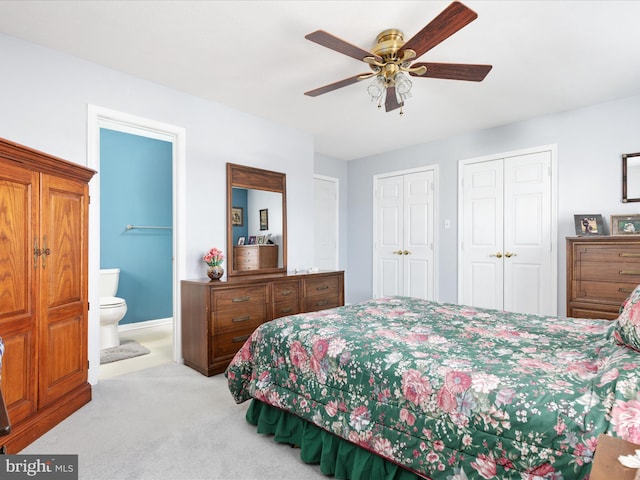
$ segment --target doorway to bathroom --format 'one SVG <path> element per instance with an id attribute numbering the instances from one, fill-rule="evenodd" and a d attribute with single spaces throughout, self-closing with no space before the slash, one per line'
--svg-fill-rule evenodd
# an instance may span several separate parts
<path id="1" fill-rule="evenodd" d="M 178 246 L 184 245 L 183 232 L 184 212 L 182 216 L 184 188 L 179 180 L 184 178 L 184 128 L 174 126 L 90 105 L 89 110 L 88 164 L 98 172 L 96 180 L 90 187 L 90 273 L 89 294 L 91 305 L 99 305 L 100 269 L 120 268 L 120 278 L 116 296 L 125 299 L 128 313 L 119 323 L 118 333 L 123 344 L 135 339 L 152 353 L 101 365 L 100 318 L 99 309 L 90 307 L 89 338 L 89 381 L 93 384 L 101 378 L 181 359 L 179 317 L 176 307 L 179 303 L 179 279 L 184 268 L 183 253 Z"/>

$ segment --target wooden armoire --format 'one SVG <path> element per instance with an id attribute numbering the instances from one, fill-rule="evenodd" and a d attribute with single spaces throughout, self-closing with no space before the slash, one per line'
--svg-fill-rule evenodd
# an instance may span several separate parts
<path id="1" fill-rule="evenodd" d="M 2 362 L 2 388 L 11 424 L 11 433 L 0 440 L 8 453 L 16 453 L 82 406 L 91 400 L 91 388 L 87 380 L 88 372 L 87 336 L 88 320 L 88 184 L 95 171 L 0 138 L 0 335 L 5 341 L 5 351 Z"/>

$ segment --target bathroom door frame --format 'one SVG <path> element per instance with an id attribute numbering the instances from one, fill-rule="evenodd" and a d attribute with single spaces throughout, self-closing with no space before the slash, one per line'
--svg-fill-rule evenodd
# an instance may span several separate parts
<path id="1" fill-rule="evenodd" d="M 89 187 L 90 202 L 89 207 L 89 304 L 97 306 L 89 309 L 88 342 L 89 365 L 88 382 L 93 385 L 98 382 L 100 359 L 99 296 L 100 238 L 100 129 L 104 128 L 170 142 L 172 146 L 173 208 L 173 253 L 173 362 L 182 361 L 181 340 L 180 296 L 179 279 L 185 278 L 186 254 L 186 198 L 186 132 L 185 128 L 89 104 L 88 108 L 87 165 L 98 172 L 91 181 Z"/>

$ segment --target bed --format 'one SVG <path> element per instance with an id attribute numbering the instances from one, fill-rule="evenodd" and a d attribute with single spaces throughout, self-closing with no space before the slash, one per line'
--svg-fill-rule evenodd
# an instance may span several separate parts
<path id="1" fill-rule="evenodd" d="M 588 478 L 599 434 L 604 433 L 640 444 L 640 352 L 640 301 L 640 286 L 631 296 L 618 322 L 518 314 L 400 297 L 383 298 L 323 311 L 286 317 L 261 325 L 249 338 L 226 370 L 229 388 L 237 404 L 252 399 L 246 418 L 259 426 L 258 433 L 275 433 L 276 440 L 299 444 L 307 436 L 320 435 L 364 453 L 384 463 L 383 467 L 335 466 L 335 461 L 321 471 L 334 475 L 337 469 L 382 468 L 379 473 L 343 473 L 338 478 L 424 478 L 573 479 Z M 303 460 L 315 462 L 338 453 L 303 452 Z M 293 434 L 292 430 L 308 428 L 313 433 Z"/>

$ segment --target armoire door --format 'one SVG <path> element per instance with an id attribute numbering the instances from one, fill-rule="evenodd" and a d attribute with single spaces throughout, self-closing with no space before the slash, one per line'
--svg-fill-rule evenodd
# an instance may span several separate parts
<path id="1" fill-rule="evenodd" d="M 502 309 L 522 313 L 555 314 L 557 309 L 553 263 L 556 259 L 552 232 L 555 219 L 552 209 L 551 151 L 546 150 L 507 157 L 465 164 L 462 171 L 461 227 L 460 276 L 460 303 L 478 307 Z"/>
<path id="2" fill-rule="evenodd" d="M 39 196 L 39 173 L 12 165 L 3 164 L 0 170 L 0 333 L 5 344 L 5 352 L 2 360 L 2 389 L 12 425 L 30 415 L 37 409 L 36 400 L 37 391 L 36 378 L 37 310 L 36 292 L 37 286 L 34 265 L 34 250 L 38 237 L 37 217 L 39 212 L 38 202 Z"/>
<path id="3" fill-rule="evenodd" d="M 38 400 L 41 407 L 57 399 L 87 381 L 87 270 L 85 249 L 87 244 L 88 226 L 87 184 L 49 175 L 42 175 L 41 198 L 41 255 L 38 269 L 41 284 L 40 307 L 43 318 L 40 329 L 39 350 L 40 381 Z"/>
<path id="4" fill-rule="evenodd" d="M 434 234 L 435 225 L 434 214 L 434 182 L 435 174 L 432 169 L 418 172 L 387 176 L 378 179 L 376 187 L 376 240 L 374 250 L 374 258 L 376 263 L 374 293 L 376 297 L 400 295 L 433 300 L 435 295 Z"/>

